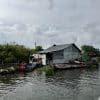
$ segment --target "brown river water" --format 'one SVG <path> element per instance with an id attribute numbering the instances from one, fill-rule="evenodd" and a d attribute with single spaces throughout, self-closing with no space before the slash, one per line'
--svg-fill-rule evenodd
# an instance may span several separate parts
<path id="1" fill-rule="evenodd" d="M 45 76 L 45 74 L 39 75 L 37 73 L 33 72 L 25 74 L 18 74 L 14 75 L 0 76 L 0 100 L 100 100 L 100 69 L 98 68 L 94 68 L 92 69 L 79 69 L 63 70 L 55 72 L 56 73 L 52 76 L 48 76 L 50 77 Z"/>

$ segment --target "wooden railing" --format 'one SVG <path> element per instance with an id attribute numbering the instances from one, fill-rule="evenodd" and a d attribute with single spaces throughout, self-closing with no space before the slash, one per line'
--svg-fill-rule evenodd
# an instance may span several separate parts
<path id="1" fill-rule="evenodd" d="M 10 63 L 8 64 L 0 64 L 0 69 L 4 69 L 10 67 L 15 67 L 16 68 L 18 64 L 16 63 Z"/>

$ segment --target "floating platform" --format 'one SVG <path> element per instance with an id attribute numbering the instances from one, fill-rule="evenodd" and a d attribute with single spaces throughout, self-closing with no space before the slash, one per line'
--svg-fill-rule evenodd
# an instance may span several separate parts
<path id="1" fill-rule="evenodd" d="M 58 69 L 65 69 L 78 68 L 86 68 L 99 67 L 99 64 L 70 64 L 66 63 L 68 64 L 55 64 L 55 68 Z"/>
<path id="2" fill-rule="evenodd" d="M 66 69 L 73 68 L 77 68 L 86 67 L 86 65 L 73 64 L 57 64 L 56 63 L 55 68 L 60 69 Z"/>

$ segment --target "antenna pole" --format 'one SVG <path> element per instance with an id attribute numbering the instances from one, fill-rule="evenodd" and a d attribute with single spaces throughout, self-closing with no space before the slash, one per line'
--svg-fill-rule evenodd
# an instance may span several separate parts
<path id="1" fill-rule="evenodd" d="M 36 48 L 36 40 L 35 42 L 35 50 Z"/>

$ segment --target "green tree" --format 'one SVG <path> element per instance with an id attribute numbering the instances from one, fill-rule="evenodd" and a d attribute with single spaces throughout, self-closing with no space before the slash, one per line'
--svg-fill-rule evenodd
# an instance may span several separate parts
<path id="1" fill-rule="evenodd" d="M 26 46 L 15 44 L 2 44 L 4 45 L 0 45 L 0 63 L 13 63 L 24 62 L 28 62 L 29 60 L 29 56 L 36 52 L 43 50 L 42 46 L 37 46 L 36 49 L 31 49 L 24 47 Z"/>
<path id="2" fill-rule="evenodd" d="M 28 62 L 28 60 L 30 53 L 30 49 L 25 47 L 21 45 L 12 44 L 14 45 L 10 44 L 6 44 L 4 45 L 0 45 L 0 63 L 4 62 L 5 63 L 14 63 L 23 61 Z"/>
<path id="3" fill-rule="evenodd" d="M 99 49 L 97 49 L 90 45 L 84 45 L 81 47 L 83 52 L 86 53 L 92 57 L 93 56 L 100 56 L 100 53 Z"/>
<path id="4" fill-rule="evenodd" d="M 42 51 L 43 50 L 42 46 L 37 46 L 35 50 L 36 51 Z"/>
<path id="5" fill-rule="evenodd" d="M 81 47 L 82 51 L 82 60 L 85 61 L 85 62 L 90 60 L 92 56 L 93 57 L 99 57 L 100 56 L 100 52 L 99 49 L 97 49 L 90 45 L 84 45 Z"/>

